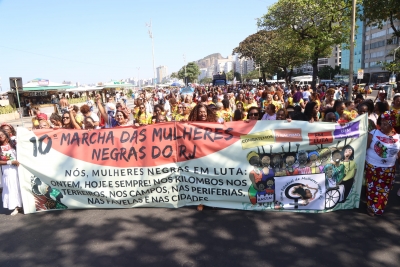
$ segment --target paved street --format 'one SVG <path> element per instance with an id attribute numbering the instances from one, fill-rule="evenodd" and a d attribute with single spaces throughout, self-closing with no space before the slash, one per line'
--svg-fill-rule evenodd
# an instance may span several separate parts
<path id="1" fill-rule="evenodd" d="M 158 266 L 263 266 L 333 266 L 360 266 L 367 267 L 398 266 L 400 258 L 400 197 L 395 196 L 395 192 L 400 186 L 398 181 L 390 198 L 388 207 L 383 218 L 369 217 L 365 212 L 365 203 L 358 209 L 319 214 L 305 214 L 285 212 L 255 212 L 235 210 L 223 210 L 207 208 L 201 212 L 196 211 L 195 206 L 177 209 L 149 208 L 102 210 L 76 210 L 58 211 L 27 215 L 8 216 L 9 212 L 4 209 L 0 210 L 0 266 Z"/>
<path id="2" fill-rule="evenodd" d="M 365 203 L 361 202 L 359 209 L 340 211 L 322 214 L 307 214 L 284 212 L 258 212 L 206 208 L 199 213 L 194 206 L 177 209 L 151 208 L 73 210 L 46 212 L 36 214 L 9 216 L 9 210 L 0 209 L 0 267 L 23 266 L 179 266 L 187 267 L 210 266 L 302 266 L 361 266 L 366 267 L 399 266 L 400 258 L 400 198 L 396 194 L 400 184 L 398 179 L 390 196 L 388 206 L 383 217 L 369 217 L 365 212 Z"/>

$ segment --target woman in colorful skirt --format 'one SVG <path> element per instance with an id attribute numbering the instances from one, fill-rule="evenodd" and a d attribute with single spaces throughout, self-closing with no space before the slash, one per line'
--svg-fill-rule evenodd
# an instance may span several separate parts
<path id="1" fill-rule="evenodd" d="M 381 128 L 369 132 L 367 147 L 365 173 L 367 185 L 367 190 L 366 194 L 367 198 L 367 213 L 371 216 L 383 214 L 388 200 L 389 193 L 393 186 L 395 179 L 395 164 L 397 159 L 400 154 L 400 137 L 394 129 L 396 121 L 395 112 L 384 112 L 378 119 L 377 123 Z"/>

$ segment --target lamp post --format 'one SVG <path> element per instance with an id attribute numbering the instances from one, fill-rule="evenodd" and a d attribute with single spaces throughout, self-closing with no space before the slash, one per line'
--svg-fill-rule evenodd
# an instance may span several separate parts
<path id="1" fill-rule="evenodd" d="M 152 42 L 152 51 L 153 67 L 153 80 L 152 84 L 155 81 L 156 77 L 155 67 L 154 50 L 154 44 L 152 30 L 152 26 L 151 19 L 149 24 L 146 23 L 146 25 L 149 29 L 148 32 Z"/>
<path id="2" fill-rule="evenodd" d="M 186 78 L 187 74 L 186 69 L 186 59 L 185 54 L 183 54 L 184 64 L 184 73 L 185 71 L 184 75 L 184 79 L 185 87 L 187 87 L 187 82 L 186 84 L 187 79 Z"/>
<path id="3" fill-rule="evenodd" d="M 348 96 L 348 100 L 352 100 L 352 93 L 353 79 L 353 75 L 354 69 L 353 71 L 354 65 L 354 52 L 355 32 L 355 27 L 356 11 L 356 7 L 357 1 L 356 0 L 352 0 L 352 12 L 351 25 L 350 48 L 349 77 Z"/>
<path id="4" fill-rule="evenodd" d="M 137 67 L 138 73 L 138 77 L 139 91 L 141 91 L 140 75 L 140 67 Z"/>

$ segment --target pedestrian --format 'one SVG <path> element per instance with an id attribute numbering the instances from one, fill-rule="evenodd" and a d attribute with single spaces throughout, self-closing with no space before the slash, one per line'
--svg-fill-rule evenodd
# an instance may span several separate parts
<path id="1" fill-rule="evenodd" d="M 61 110 L 62 113 L 68 112 L 68 109 L 69 105 L 67 99 L 66 100 L 65 96 L 62 96 L 60 101 L 59 102 L 59 103 Z"/>
<path id="2" fill-rule="evenodd" d="M 89 95 L 88 98 L 86 102 L 86 103 L 89 107 L 91 112 L 92 111 L 93 111 L 94 106 L 94 102 Z"/>
<path id="3" fill-rule="evenodd" d="M 367 186 L 366 190 L 367 202 L 367 212 L 369 216 L 381 215 L 383 214 L 388 201 L 388 197 L 395 181 L 395 165 L 396 161 L 400 155 L 400 136 L 395 132 L 394 127 L 396 120 L 395 113 L 392 111 L 387 111 L 378 118 L 378 124 L 381 128 L 370 131 L 368 136 L 367 147 L 365 171 L 366 182 Z"/>
<path id="4" fill-rule="evenodd" d="M 190 113 L 188 120 L 188 121 L 195 122 L 217 122 L 218 119 L 216 115 L 209 107 L 205 105 L 200 103 L 194 107 Z M 197 206 L 197 207 L 198 212 L 203 210 L 203 205 L 201 204 Z"/>
<path id="5" fill-rule="evenodd" d="M 18 174 L 18 169 L 19 163 L 16 159 L 16 147 L 14 142 L 10 142 L 10 138 L 6 131 L 0 128 L 0 164 L 2 167 L 2 183 L 3 187 L 2 196 L 3 207 L 13 211 L 10 215 L 14 216 L 15 215 L 22 211 L 22 199 L 20 189 Z"/>

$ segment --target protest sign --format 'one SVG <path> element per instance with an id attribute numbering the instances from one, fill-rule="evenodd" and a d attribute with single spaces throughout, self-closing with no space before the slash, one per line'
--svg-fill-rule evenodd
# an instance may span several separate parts
<path id="1" fill-rule="evenodd" d="M 18 128 L 18 144 L 19 176 L 25 213 L 62 209 L 154 207 L 178 208 L 183 206 L 203 204 L 207 206 L 248 210 L 321 212 L 358 207 L 363 176 L 367 130 L 367 116 L 362 116 L 343 126 L 333 123 L 312 123 L 296 121 L 267 121 L 215 123 L 184 123 L 174 122 L 151 125 L 144 127 L 125 127 L 90 131 L 57 129 L 30 131 L 23 128 Z"/>

